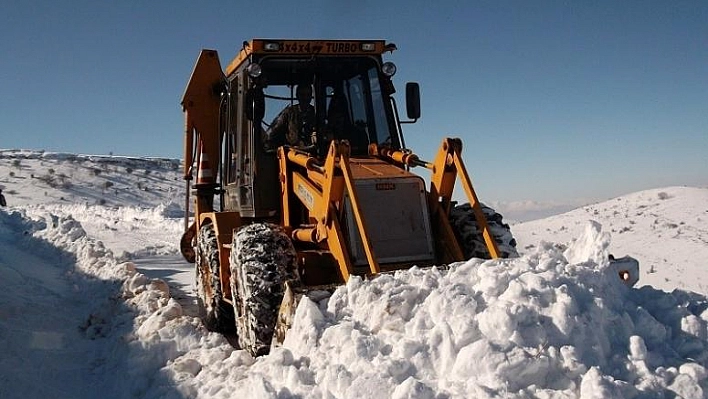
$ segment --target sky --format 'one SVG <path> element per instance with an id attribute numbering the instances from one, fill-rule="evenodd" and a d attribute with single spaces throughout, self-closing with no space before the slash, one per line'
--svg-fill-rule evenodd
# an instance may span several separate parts
<path id="1" fill-rule="evenodd" d="M 399 66 L 394 82 L 400 87 L 413 80 L 421 84 L 422 117 L 415 125 L 405 125 L 406 144 L 424 159 L 432 159 L 443 137 L 462 137 L 464 144 L 464 159 L 480 196 L 488 201 L 555 204 L 581 204 L 647 188 L 675 185 L 708 186 L 708 80 L 704 79 L 708 57 L 708 5 L 705 1 L 549 2 L 505 1 L 360 1 L 234 2 L 157 1 L 153 2 L 37 1 L 17 2 L 0 1 L 0 127 L 0 148 L 23 148 L 80 153 L 182 157 L 183 117 L 179 103 L 200 48 L 217 49 L 223 66 L 229 63 L 244 40 L 255 38 L 381 38 L 397 44 L 399 50 L 386 58 Z"/>
<path id="2" fill-rule="evenodd" d="M 472 259 L 442 268 L 413 268 L 364 280 L 355 276 L 328 296 L 301 299 L 282 345 L 257 358 L 238 348 L 231 337 L 207 331 L 200 321 L 194 286 L 193 266 L 180 258 L 178 241 L 182 229 L 179 173 L 171 162 L 121 157 L 91 157 L 52 153 L 0 151 L 0 181 L 10 205 L 0 209 L 0 395 L 3 399 L 50 398 L 92 399 L 97 397 L 178 399 L 187 398 L 438 399 L 479 398 L 537 399 L 708 398 L 708 247 L 707 210 L 708 188 L 672 187 L 641 191 L 546 219 L 512 226 L 521 257 L 494 260 Z M 639 281 L 633 288 L 621 282 L 608 254 L 635 256 L 641 263 Z M 67 176 L 72 184 L 47 184 L 52 177 Z"/>

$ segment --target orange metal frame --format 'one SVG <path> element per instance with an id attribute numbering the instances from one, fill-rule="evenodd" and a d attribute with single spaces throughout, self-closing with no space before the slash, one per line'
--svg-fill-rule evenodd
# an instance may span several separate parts
<path id="1" fill-rule="evenodd" d="M 280 169 L 282 212 L 281 224 L 288 230 L 293 232 L 292 236 L 297 240 L 324 243 L 337 262 L 344 281 L 352 274 L 352 264 L 340 223 L 344 195 L 350 198 L 354 216 L 370 268 L 371 275 L 381 271 L 368 234 L 369 227 L 363 217 L 361 205 L 356 192 L 350 159 L 350 147 L 346 141 L 332 141 L 323 165 L 315 158 L 294 148 L 282 147 L 278 150 Z M 428 199 L 429 209 L 435 229 L 439 261 L 447 263 L 464 260 L 464 256 L 453 230 L 448 220 L 455 182 L 459 178 L 472 208 L 491 257 L 496 259 L 501 256 L 487 223 L 469 176 L 460 155 L 462 148 L 460 139 L 445 138 L 433 163 L 422 161 L 411 152 L 378 147 L 372 144 L 370 151 L 372 156 L 402 166 L 423 166 L 432 171 L 431 186 Z M 309 211 L 311 227 L 305 229 L 291 225 L 292 192 Z"/>

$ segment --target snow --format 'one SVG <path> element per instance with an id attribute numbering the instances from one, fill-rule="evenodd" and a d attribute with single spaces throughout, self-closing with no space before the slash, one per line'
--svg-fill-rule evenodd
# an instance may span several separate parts
<path id="1" fill-rule="evenodd" d="M 446 268 L 415 268 L 367 280 L 353 278 L 327 298 L 301 301 L 282 347 L 274 349 L 270 355 L 254 359 L 223 336 L 203 329 L 193 293 L 193 267 L 181 259 L 177 244 L 183 228 L 183 186 L 175 160 L 88 156 L 0 149 L 0 184 L 9 206 L 0 211 L 0 397 L 115 398 L 552 398 L 708 398 L 708 268 L 708 188 L 670 187 L 639 192 L 541 220 L 512 225 L 522 256 L 514 259 L 461 261 Z M 640 281 L 633 289 L 622 284 L 608 264 L 607 254 L 636 256 L 642 265 Z"/>
<path id="2" fill-rule="evenodd" d="M 570 212 L 512 226 L 512 230 L 522 251 L 531 249 L 542 241 L 566 243 L 578 237 L 590 219 L 597 221 L 613 236 L 610 251 L 616 255 L 628 254 L 638 259 L 642 268 L 640 285 L 651 285 L 665 290 L 682 289 L 708 294 L 708 189 L 693 187 L 668 187 L 639 192 L 580 208 Z"/>

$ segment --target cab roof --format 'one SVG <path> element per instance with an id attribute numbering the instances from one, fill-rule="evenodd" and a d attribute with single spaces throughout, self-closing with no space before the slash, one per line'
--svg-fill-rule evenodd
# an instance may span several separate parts
<path id="1" fill-rule="evenodd" d="M 242 48 L 226 69 L 226 75 L 230 75 L 250 56 L 254 54 L 262 55 L 269 54 L 288 56 L 319 55 L 338 56 L 377 55 L 396 50 L 395 44 L 387 43 L 383 40 L 338 40 L 276 39 L 254 39 L 250 41 L 244 41 Z"/>

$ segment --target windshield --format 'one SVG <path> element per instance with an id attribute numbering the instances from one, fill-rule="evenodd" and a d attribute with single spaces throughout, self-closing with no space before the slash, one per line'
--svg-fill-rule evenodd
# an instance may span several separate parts
<path id="1" fill-rule="evenodd" d="M 265 116 L 263 120 L 263 127 L 266 132 L 280 122 L 282 112 L 289 107 L 296 107 L 303 110 L 307 108 L 307 104 L 300 104 L 297 98 L 298 86 L 309 86 L 312 91 L 312 97 L 307 99 L 313 110 L 313 121 L 309 123 L 299 121 L 299 125 L 306 125 L 319 140 L 328 141 L 332 139 L 349 140 L 353 153 L 367 153 L 369 144 L 373 143 L 397 146 L 398 140 L 390 101 L 383 91 L 379 75 L 378 64 L 375 59 L 366 57 L 351 58 L 333 57 L 298 59 L 266 58 L 261 61 L 265 101 Z M 299 132 L 300 144 L 310 132 Z"/>

